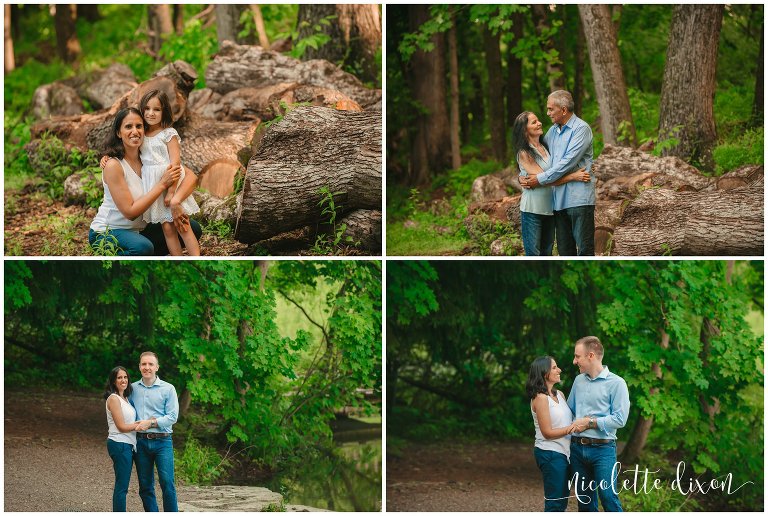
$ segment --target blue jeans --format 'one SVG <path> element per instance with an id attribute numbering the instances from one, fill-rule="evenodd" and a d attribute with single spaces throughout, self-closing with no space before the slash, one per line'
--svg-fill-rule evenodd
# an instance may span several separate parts
<path id="1" fill-rule="evenodd" d="M 594 235 L 595 231 L 594 218 L 595 205 L 586 205 L 554 211 L 558 252 L 559 256 L 594 256 Z"/>
<path id="2" fill-rule="evenodd" d="M 136 466 L 141 498 L 145 512 L 159 512 L 155 493 L 154 470 L 156 464 L 163 500 L 163 512 L 178 512 L 177 499 L 174 478 L 174 467 L 173 444 L 171 437 L 155 439 L 148 439 L 138 438 L 137 445 Z"/>
<path id="3" fill-rule="evenodd" d="M 107 239 L 107 243 L 113 243 L 118 247 L 117 256 L 165 256 L 169 253 L 160 223 L 146 225 L 145 229 L 140 232 L 124 229 L 113 229 L 109 230 L 110 237 L 102 233 L 89 229 L 89 242 L 93 249 L 101 241 Z M 202 228 L 198 222 L 190 219 L 190 225 L 198 241 L 202 234 Z M 180 236 L 179 238 L 183 249 L 185 245 Z"/>
<path id="4" fill-rule="evenodd" d="M 555 237 L 555 221 L 553 216 L 547 215 L 542 215 L 521 211 L 521 230 L 524 249 L 526 256 L 551 256 Z"/>
<path id="5" fill-rule="evenodd" d="M 543 450 L 534 446 L 534 455 L 538 466 L 542 473 L 544 485 L 545 503 L 545 512 L 564 512 L 567 508 L 569 492 L 568 485 L 568 478 L 569 468 L 567 456 L 559 452 L 548 450 Z"/>
<path id="6" fill-rule="evenodd" d="M 109 455 L 113 462 L 113 466 L 115 475 L 115 485 L 113 490 L 112 503 L 112 512 L 126 512 L 126 498 L 128 490 L 134 458 L 134 454 L 132 445 L 125 443 L 107 439 L 107 450 Z"/>
<path id="7" fill-rule="evenodd" d="M 605 512 L 624 512 L 616 492 L 619 488 L 618 481 L 618 467 L 614 472 L 614 466 L 616 462 L 616 446 L 615 441 L 611 443 L 591 445 L 582 445 L 577 442 L 577 438 L 573 437 L 571 443 L 571 466 L 574 474 L 578 473 L 578 480 L 576 484 L 576 489 L 579 511 L 592 512 L 598 512 L 598 496 Z M 598 493 L 588 488 L 588 483 L 593 480 Z M 599 484 L 602 480 L 608 489 L 601 489 Z M 582 482 L 587 488 L 582 490 Z"/>

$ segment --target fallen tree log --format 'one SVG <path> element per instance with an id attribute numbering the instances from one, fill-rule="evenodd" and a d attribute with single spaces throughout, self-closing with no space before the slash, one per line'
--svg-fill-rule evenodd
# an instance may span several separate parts
<path id="1" fill-rule="evenodd" d="M 621 221 L 614 231 L 612 256 L 640 256 L 661 255 L 692 256 L 761 256 L 764 252 L 764 201 L 763 180 L 758 180 L 746 186 L 724 191 L 702 192 L 677 192 L 665 189 L 649 189 L 644 191 L 624 209 Z"/>
<path id="2" fill-rule="evenodd" d="M 244 182 L 243 197 L 234 237 L 244 243 L 253 243 L 290 230 L 323 222 L 320 188 L 327 187 L 333 192 L 338 218 L 356 209 L 381 210 L 382 178 L 381 145 L 381 114 L 377 112 L 347 112 L 318 107 L 300 107 L 291 111 L 278 123 L 271 126 L 264 135 L 257 151 L 249 161 Z"/>
<path id="3" fill-rule="evenodd" d="M 256 46 L 238 45 L 226 40 L 206 71 L 206 85 L 214 91 L 223 95 L 237 89 L 246 87 L 261 88 L 281 83 L 295 83 L 320 87 L 338 91 L 348 96 L 365 109 L 380 107 L 381 97 L 381 90 L 367 88 L 354 76 L 342 70 L 332 63 L 324 60 L 301 61 L 282 54 Z"/>
<path id="4" fill-rule="evenodd" d="M 346 230 L 344 236 L 351 238 L 353 242 L 359 242 L 358 248 L 368 250 L 375 254 L 380 254 L 382 249 L 382 212 L 378 210 L 366 210 L 360 209 L 352 212 L 342 218 L 339 223 L 346 225 Z"/>

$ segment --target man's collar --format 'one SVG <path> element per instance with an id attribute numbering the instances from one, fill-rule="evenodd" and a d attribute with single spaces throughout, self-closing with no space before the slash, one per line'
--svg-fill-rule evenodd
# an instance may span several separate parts
<path id="1" fill-rule="evenodd" d="M 142 384 L 145 388 L 150 388 L 156 385 L 160 386 L 161 381 L 159 377 L 160 376 L 155 375 L 155 379 L 151 385 L 146 385 L 143 380 L 144 380 L 142 376 L 142 378 L 138 383 Z"/>
<path id="2" fill-rule="evenodd" d="M 590 377 L 589 373 L 584 373 L 587 379 L 591 381 L 593 381 L 599 378 L 607 378 L 609 374 L 609 371 L 608 366 L 604 365 L 603 364 L 603 368 L 599 374 L 594 378 Z"/>
<path id="3" fill-rule="evenodd" d="M 575 113 L 571 113 L 571 115 L 567 122 L 559 125 L 560 130 L 561 130 L 565 127 L 572 127 L 572 123 L 576 117 Z"/>

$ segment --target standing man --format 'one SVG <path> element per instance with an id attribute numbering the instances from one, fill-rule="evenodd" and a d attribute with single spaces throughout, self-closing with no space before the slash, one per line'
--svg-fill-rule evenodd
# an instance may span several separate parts
<path id="1" fill-rule="evenodd" d="M 569 172 L 582 168 L 591 172 L 593 153 L 593 138 L 589 125 L 573 113 L 574 102 L 571 94 L 563 89 L 550 94 L 547 101 L 547 113 L 553 123 L 544 138 L 551 154 L 551 167 L 537 175 L 521 179 L 521 186 L 533 188 L 540 185 L 550 185 Z M 594 213 L 596 200 L 595 189 L 596 178 L 592 176 L 590 182 L 573 181 L 553 187 L 554 212 L 558 252 L 559 256 L 594 256 Z"/>
<path id="2" fill-rule="evenodd" d="M 598 496 L 605 512 L 623 512 L 618 495 L 618 467 L 614 468 L 616 462 L 616 430 L 625 426 L 628 419 L 630 404 L 626 382 L 619 376 L 610 372 L 607 366 L 602 365 L 604 349 L 597 337 L 589 336 L 578 340 L 575 345 L 573 364 L 578 366 L 580 373 L 576 378 L 567 401 L 568 406 L 577 418 L 586 418 L 586 429 L 573 434 L 571 440 L 571 462 L 576 482 L 576 493 L 580 511 L 598 512 Z M 589 489 L 590 481 L 594 481 L 597 492 Z M 600 488 L 601 480 L 604 486 L 611 488 Z"/>
<path id="3" fill-rule="evenodd" d="M 133 389 L 130 400 L 136 409 L 138 419 L 147 421 L 137 428 L 137 444 L 136 467 L 143 507 L 146 512 L 158 512 L 154 481 L 154 469 L 156 464 L 163 499 L 163 508 L 165 512 L 178 512 L 177 499 L 174 477 L 174 464 L 172 434 L 172 425 L 177 421 L 179 408 L 177 394 L 174 386 L 156 376 L 159 366 L 157 355 L 152 352 L 143 352 L 140 357 L 140 371 L 143 379 L 132 384 Z"/>

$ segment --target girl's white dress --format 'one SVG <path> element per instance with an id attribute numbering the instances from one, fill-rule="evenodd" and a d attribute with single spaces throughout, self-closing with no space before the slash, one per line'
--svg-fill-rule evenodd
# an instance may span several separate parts
<path id="1" fill-rule="evenodd" d="M 145 193 L 151 189 L 161 178 L 170 163 L 170 159 L 167 144 L 175 135 L 181 143 L 179 135 L 175 129 L 171 127 L 164 129 L 152 136 L 145 135 L 143 144 L 140 149 L 140 154 L 142 165 L 142 181 Z M 170 207 L 165 207 L 163 194 L 143 213 L 143 220 L 148 223 L 173 222 Z M 186 214 L 190 215 L 200 211 L 199 207 L 192 196 L 189 196 L 180 204 Z M 182 167 L 182 174 L 177 185 L 170 187 L 175 189 L 185 177 L 185 171 Z"/>

